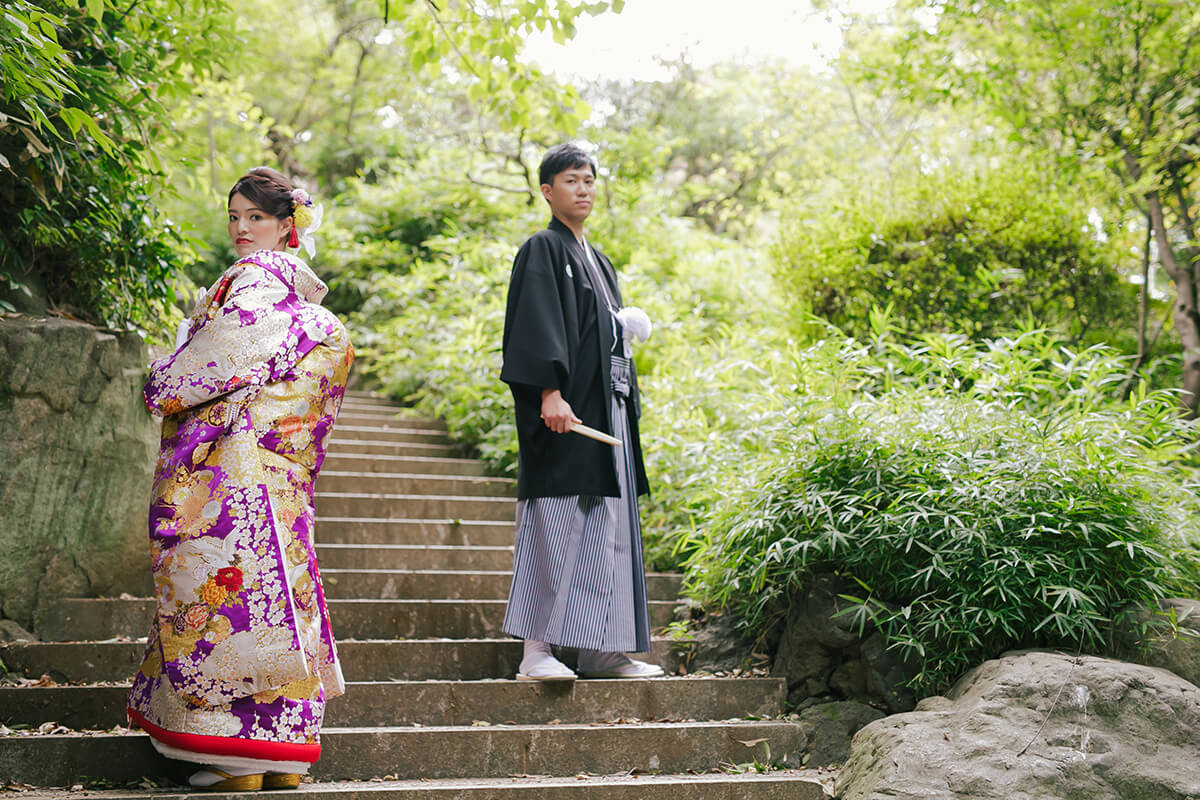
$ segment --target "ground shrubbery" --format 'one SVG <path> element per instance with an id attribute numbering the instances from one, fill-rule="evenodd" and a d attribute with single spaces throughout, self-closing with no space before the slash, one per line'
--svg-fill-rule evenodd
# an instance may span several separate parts
<path id="1" fill-rule="evenodd" d="M 1123 278 L 1119 267 L 1134 268 L 1137 263 L 1121 230 L 1106 230 L 1079 200 L 1079 186 L 1056 184 L 1041 165 L 1014 163 L 973 174 L 952 169 L 907 178 L 885 191 L 867 181 L 839 194 L 833 205 L 789 216 L 775 250 L 780 280 L 796 303 L 854 336 L 867 334 L 871 307 L 891 303 L 896 310 L 895 321 L 905 332 L 950 331 L 977 337 L 997 336 L 1029 318 L 1076 341 L 1097 341 L 1133 327 L 1135 287 Z"/>
<path id="2" fill-rule="evenodd" d="M 1042 645 L 1105 651 L 1114 620 L 1126 609 L 1174 593 L 1195 593 L 1200 569 L 1196 540 L 1185 535 L 1198 519 L 1188 444 L 1195 436 L 1169 393 L 1138 393 L 1120 403 L 1128 363 L 1106 348 L 1071 352 L 1052 334 L 1038 331 L 976 343 L 962 335 L 936 334 L 901 340 L 898 321 L 886 311 L 869 311 L 865 335 L 857 341 L 816 320 L 800 323 L 784 304 L 760 258 L 749 248 L 696 229 L 689 221 L 638 214 L 635 227 L 614 216 L 599 220 L 591 233 L 619 267 L 626 302 L 646 309 L 655 323 L 655 335 L 635 352 L 644 396 L 642 432 L 654 495 L 642 504 L 646 549 L 651 568 L 685 567 L 691 592 L 708 605 L 724 605 L 752 635 L 768 631 L 811 570 L 833 571 L 859 587 L 851 612 L 871 621 L 922 667 L 914 688 L 925 693 L 943 687 L 963 670 L 1010 647 Z M 358 272 L 366 301 L 351 321 L 364 367 L 392 393 L 446 420 L 454 437 L 474 446 L 498 474 L 514 474 L 516 450 L 509 393 L 498 377 L 505 296 L 513 253 L 525 236 L 545 224 L 545 210 L 534 206 L 483 229 L 452 226 L 412 247 L 408 263 Z"/>
<path id="3" fill-rule="evenodd" d="M 1174 396 L 1154 393 L 1120 405 L 1106 401 L 1123 377 L 1124 362 L 1103 349 L 1071 354 L 1042 332 L 976 346 L 956 337 L 932 336 L 906 347 L 879 337 L 872 345 L 827 340 L 806 350 L 796 359 L 797 379 L 786 418 L 761 432 L 776 448 L 748 464 L 727 465 L 726 476 L 738 471 L 741 489 L 701 520 L 687 548 L 689 583 L 700 598 L 732 609 L 752 635 L 767 631 L 812 570 L 833 571 L 858 586 L 849 613 L 880 626 L 889 642 L 921 666 L 913 688 L 925 693 L 943 688 L 965 669 L 1013 647 L 1054 646 L 1105 653 L 1115 620 L 1129 609 L 1175 593 L 1196 593 L 1200 579 L 1196 497 L 1181 480 L 1192 429 L 1178 418 Z"/>

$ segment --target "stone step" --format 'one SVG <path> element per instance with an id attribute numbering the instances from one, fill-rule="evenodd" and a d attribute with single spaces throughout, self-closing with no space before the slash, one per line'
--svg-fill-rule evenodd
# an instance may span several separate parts
<path id="1" fill-rule="evenodd" d="M 374 440 L 357 440 L 339 436 L 339 429 L 335 427 L 328 450 L 337 455 L 385 455 L 409 457 L 461 458 L 464 456 L 464 448 L 454 445 L 413 442 L 393 442 Z"/>
<path id="2" fill-rule="evenodd" d="M 412 427 L 405 427 L 403 421 L 393 423 L 383 422 L 367 425 L 343 423 L 340 417 L 334 428 L 335 440 L 391 442 L 402 443 L 422 443 L 440 445 L 453 445 L 452 441 L 446 432 L 428 428 Z"/>
<path id="3" fill-rule="evenodd" d="M 318 486 L 322 492 L 343 493 L 387 493 L 408 495 L 455 496 L 477 496 L 505 498 L 511 501 L 516 497 L 516 481 L 512 479 L 487 477 L 351 471 L 343 471 L 323 468 L 318 479 Z"/>
<path id="4" fill-rule="evenodd" d="M 510 497 L 479 497 L 444 495 L 416 495 L 392 493 L 340 492 L 317 491 L 314 503 L 318 514 L 322 516 L 349 517 L 379 517 L 419 519 L 462 519 L 513 522 L 515 515 L 515 501 Z"/>
<path id="5" fill-rule="evenodd" d="M 783 678 L 674 678 L 643 680 L 580 680 L 572 683 L 540 684 L 510 680 L 458 681 L 348 682 L 346 694 L 329 702 L 324 724 L 331 727 L 446 726 L 486 723 L 501 724 L 594 723 L 619 720 L 672 721 L 776 717 L 782 713 L 787 687 Z M 0 687 L 0 705 L 7 726 L 35 726 L 50 721 L 74 730 L 105 730 L 127 724 L 125 712 L 129 684 L 94 686 Z"/>
<path id="6" fill-rule="evenodd" d="M 447 433 L 447 427 L 443 421 L 412 415 L 408 409 L 386 406 L 380 406 L 347 402 L 343 404 L 336 423 L 373 425 L 383 423 L 396 426 L 422 429 Z"/>
<path id="7" fill-rule="evenodd" d="M 449 638 L 491 637 L 500 635 L 506 601 L 498 599 L 466 600 L 431 599 L 387 600 L 350 599 L 330 599 L 328 604 L 334 632 L 338 638 L 359 639 L 444 637 Z M 90 641 L 125 636 L 133 638 L 146 635 L 155 612 L 153 599 L 147 598 L 122 599 L 73 598 L 60 600 L 39 628 L 38 634 L 45 641 Z M 657 631 L 671 621 L 675 601 L 649 601 L 652 628 Z"/>
<path id="8" fill-rule="evenodd" d="M 512 577 L 511 571 L 371 569 L 339 569 L 322 567 L 321 572 L 327 599 L 444 599 L 461 600 L 484 599 L 507 599 Z M 646 573 L 647 597 L 652 600 L 675 601 L 680 595 L 681 576 L 677 574 Z"/>
<path id="9" fill-rule="evenodd" d="M 497 546 L 411 545 L 405 544 L 390 545 L 322 544 L 317 545 L 318 562 L 323 573 L 336 569 L 350 570 L 365 569 L 399 569 L 504 570 L 511 569 L 513 561 L 513 546 Z M 319 532 L 323 537 L 326 532 L 323 527 Z"/>
<path id="10" fill-rule="evenodd" d="M 415 413 L 411 408 L 389 397 L 376 393 L 365 393 L 353 391 L 347 391 L 344 396 L 343 405 L 375 407 L 408 413 Z"/>
<path id="11" fill-rule="evenodd" d="M 513 521 L 484 521 L 453 518 L 425 519 L 317 516 L 315 537 L 319 542 L 337 544 L 402 544 L 444 546 L 512 546 L 514 541 Z"/>
<path id="12" fill-rule="evenodd" d="M 323 462 L 320 483 L 327 471 L 358 472 L 376 472 L 431 475 L 458 475 L 481 476 L 485 475 L 485 465 L 476 459 L 454 458 L 437 458 L 421 456 L 363 455 L 349 455 L 343 452 L 331 451 Z"/>
<path id="13" fill-rule="evenodd" d="M 395 779 L 500 778 L 516 775 L 572 776 L 581 773 L 605 774 L 637 772 L 701 772 L 755 760 L 799 767 L 807 738 L 797 723 L 781 721 L 723 722 L 456 726 L 326 728 L 321 732 L 322 755 L 311 771 L 315 780 L 361 780 L 390 776 Z M 9 782 L 45 786 L 69 786 L 86 778 L 96 781 L 126 782 L 160 774 L 180 778 L 195 767 L 165 759 L 155 752 L 146 734 L 136 733 L 60 734 L 0 737 L 0 772 Z"/>
<path id="14" fill-rule="evenodd" d="M 338 640 L 338 651 L 345 675 L 351 680 L 366 681 L 406 680 L 481 680 L 514 678 L 522 655 L 522 642 L 511 638 L 480 638 L 476 639 Z M 46 675 L 58 683 L 79 684 L 128 680 L 140 664 L 145 647 L 145 638 L 116 641 L 0 643 L 0 659 L 13 674 L 36 680 Z M 654 638 L 648 660 L 663 666 L 668 673 L 677 674 L 684 655 L 675 643 L 663 638 Z M 562 650 L 561 655 L 565 661 L 572 662 L 572 650 Z"/>
<path id="15" fill-rule="evenodd" d="M 510 777 L 483 779 L 423 779 L 399 781 L 389 780 L 366 782 L 307 782 L 285 794 L 289 800 L 492 800 L 678 800 L 685 797 L 691 800 L 826 800 L 833 796 L 824 786 L 827 775 L 807 770 L 776 770 L 762 773 L 732 771 L 702 774 L 627 774 L 599 775 L 579 774 L 568 778 Z M 91 800 L 197 800 L 195 790 L 128 790 L 90 789 L 70 795 Z M 33 790 L 20 793 L 21 800 L 62 800 L 63 791 Z M 262 796 L 268 793 L 207 793 L 203 796 L 215 800 L 233 800 Z"/>
<path id="16" fill-rule="evenodd" d="M 400 405 L 378 389 L 358 389 L 348 388 L 344 391 L 344 395 L 347 400 L 361 400 L 385 402 L 395 405 Z"/>

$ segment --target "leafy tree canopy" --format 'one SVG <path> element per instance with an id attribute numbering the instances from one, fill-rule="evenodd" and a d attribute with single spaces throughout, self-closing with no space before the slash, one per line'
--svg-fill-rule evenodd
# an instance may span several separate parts
<path id="1" fill-rule="evenodd" d="M 1170 0 L 1113 0 L 1100 4 L 1084 0 L 1044 3 L 1031 0 L 967 2 L 905 2 L 892 48 L 873 49 L 858 66 L 923 101 L 984 103 L 995 119 L 1003 120 L 1013 135 L 1066 157 L 1080 175 L 1100 166 L 1120 178 L 1125 197 L 1143 211 L 1156 246 L 1157 259 L 1174 284 L 1175 328 L 1183 348 L 1183 405 L 1194 414 L 1200 401 L 1200 319 L 1197 290 L 1200 268 L 1196 194 L 1200 148 L 1200 14 L 1194 5 Z"/>

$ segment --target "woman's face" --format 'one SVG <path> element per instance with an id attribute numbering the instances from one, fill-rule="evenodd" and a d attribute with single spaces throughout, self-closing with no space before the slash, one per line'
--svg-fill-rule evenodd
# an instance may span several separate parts
<path id="1" fill-rule="evenodd" d="M 230 200 L 228 211 L 229 215 L 228 232 L 238 257 L 242 257 L 259 250 L 282 250 L 293 225 L 292 218 L 280 220 L 269 213 L 256 207 L 240 193 L 235 193 Z"/>

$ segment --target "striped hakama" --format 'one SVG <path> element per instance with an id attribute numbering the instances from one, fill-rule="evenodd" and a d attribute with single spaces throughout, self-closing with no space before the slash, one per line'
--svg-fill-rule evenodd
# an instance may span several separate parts
<path id="1" fill-rule="evenodd" d="M 578 495 L 530 498 L 517 503 L 513 578 L 503 628 L 510 635 L 560 646 L 612 652 L 648 652 L 650 648 L 649 620 L 633 455 L 630 447 L 613 447 L 620 497 Z M 612 359 L 612 405 L 613 435 L 625 442 L 631 441 L 625 402 L 630 392 L 631 372 L 629 359 L 614 355 Z"/>

